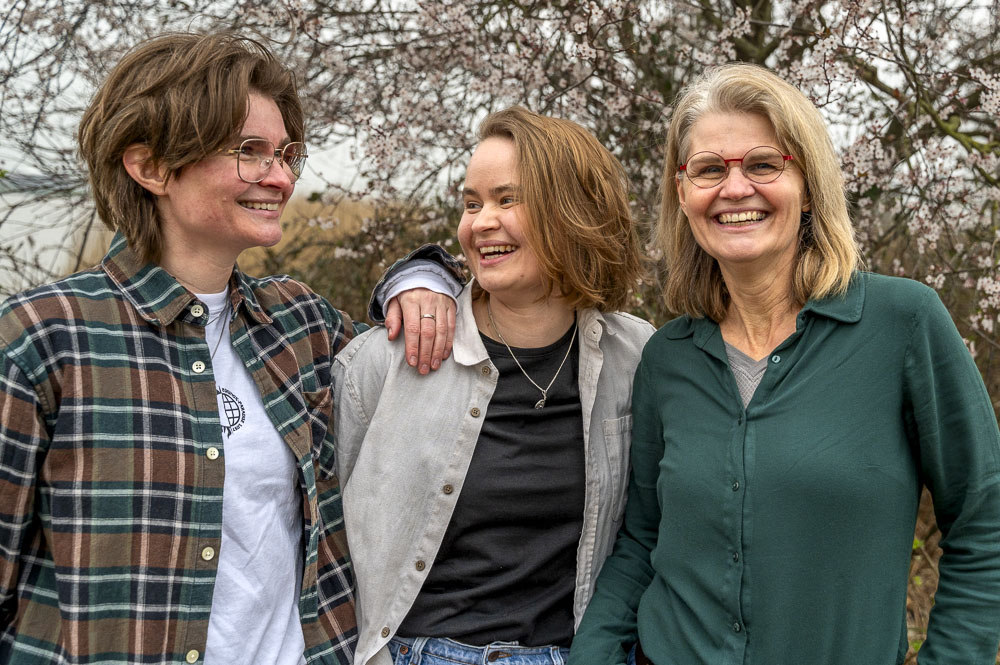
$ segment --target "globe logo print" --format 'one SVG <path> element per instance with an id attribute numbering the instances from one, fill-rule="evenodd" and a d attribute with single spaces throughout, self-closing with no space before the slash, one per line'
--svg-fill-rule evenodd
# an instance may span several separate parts
<path id="1" fill-rule="evenodd" d="M 226 388 L 218 387 L 217 392 L 220 403 L 220 417 L 223 433 L 228 437 L 242 426 L 245 420 L 245 410 L 242 403 L 239 398 Z"/>

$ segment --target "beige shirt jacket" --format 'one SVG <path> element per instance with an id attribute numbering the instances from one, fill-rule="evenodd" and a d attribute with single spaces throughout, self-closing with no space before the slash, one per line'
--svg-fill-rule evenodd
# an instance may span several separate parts
<path id="1" fill-rule="evenodd" d="M 479 335 L 471 305 L 471 282 L 459 297 L 453 356 L 438 370 L 422 377 L 404 362 L 404 345 L 387 341 L 385 328 L 377 327 L 355 338 L 335 359 L 335 437 L 347 536 L 357 584 L 358 640 L 354 665 L 388 665 L 392 661 L 385 647 L 412 606 L 432 566 L 460 493 L 498 377 Z M 633 376 L 643 347 L 655 328 L 632 314 L 578 310 L 579 387 L 583 419 L 586 468 L 584 517 L 577 558 L 574 616 L 577 627 L 592 594 L 596 577 L 612 546 L 623 515 L 628 474 L 632 419 L 630 408 Z"/>

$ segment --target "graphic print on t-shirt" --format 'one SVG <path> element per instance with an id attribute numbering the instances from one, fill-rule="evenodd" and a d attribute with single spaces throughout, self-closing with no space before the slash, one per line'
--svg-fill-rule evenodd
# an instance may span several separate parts
<path id="1" fill-rule="evenodd" d="M 222 429 L 224 434 L 227 438 L 244 424 L 246 416 L 244 405 L 238 397 L 226 388 L 221 387 L 217 387 L 217 393 L 220 398 L 221 403 L 220 416 L 222 420 Z"/>

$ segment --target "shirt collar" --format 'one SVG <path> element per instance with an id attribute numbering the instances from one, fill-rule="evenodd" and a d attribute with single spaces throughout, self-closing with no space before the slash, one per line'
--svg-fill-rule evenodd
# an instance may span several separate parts
<path id="1" fill-rule="evenodd" d="M 474 316 L 472 304 L 472 288 L 475 280 L 470 280 L 463 289 L 458 298 L 458 309 L 453 347 L 453 355 L 456 362 L 463 365 L 474 365 L 490 358 L 482 341 Z"/>
<path id="2" fill-rule="evenodd" d="M 810 314 L 829 318 L 846 323 L 855 323 L 860 321 L 864 305 L 866 285 L 867 281 L 863 272 L 855 271 L 852 276 L 847 290 L 844 294 L 831 296 L 823 299 L 808 301 L 799 314 L 799 321 L 804 320 L 804 316 Z"/>
<path id="3" fill-rule="evenodd" d="M 129 247 L 123 234 L 116 233 L 102 262 L 102 268 L 144 320 L 156 325 L 169 325 L 186 311 L 195 296 L 183 286 L 168 272 L 155 263 L 143 261 L 139 255 Z M 260 306 L 253 288 L 241 271 L 236 267 L 230 280 L 230 296 L 234 313 L 242 303 L 250 314 L 258 323 L 268 323 L 270 319 Z"/>
<path id="4" fill-rule="evenodd" d="M 855 323 L 860 321 L 864 305 L 866 281 L 863 273 L 856 271 L 852 276 L 847 291 L 843 294 L 820 299 L 810 299 L 798 314 L 797 322 L 800 327 L 807 315 L 820 316 L 847 323 Z M 711 338 L 718 333 L 719 328 L 716 322 L 704 317 L 694 318 L 686 315 L 664 330 L 664 334 L 671 339 L 679 339 L 691 336 L 698 348 L 705 348 Z"/>
<path id="5" fill-rule="evenodd" d="M 453 346 L 453 356 L 456 362 L 465 365 L 474 365 L 489 359 L 489 355 L 482 341 L 475 319 L 472 306 L 472 288 L 475 280 L 471 279 L 458 297 L 458 309 Z M 577 310 L 579 330 L 583 331 L 590 330 L 592 322 L 600 323 L 601 328 L 594 329 L 599 332 L 606 323 L 604 318 L 595 308 L 588 308 L 583 310 Z M 595 339 L 600 340 L 599 334 Z"/>

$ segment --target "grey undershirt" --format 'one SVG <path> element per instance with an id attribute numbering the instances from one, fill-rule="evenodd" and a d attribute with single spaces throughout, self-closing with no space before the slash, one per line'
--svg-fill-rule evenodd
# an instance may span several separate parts
<path id="1" fill-rule="evenodd" d="M 746 354 L 728 343 L 724 343 L 731 370 L 735 378 L 744 407 L 749 404 L 767 368 L 768 356 L 758 360 L 754 360 Z"/>

